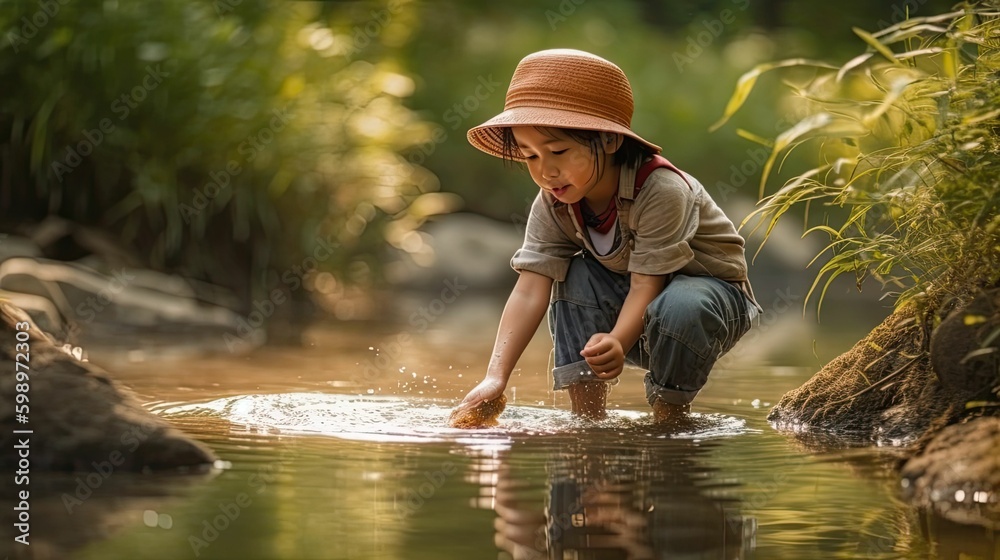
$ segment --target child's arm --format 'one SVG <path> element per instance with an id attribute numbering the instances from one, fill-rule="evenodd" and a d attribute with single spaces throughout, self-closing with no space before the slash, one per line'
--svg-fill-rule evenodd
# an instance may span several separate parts
<path id="1" fill-rule="evenodd" d="M 548 308 L 553 280 L 546 276 L 526 270 L 522 270 L 505 306 L 485 379 L 467 395 L 457 409 L 460 412 L 474 407 L 485 401 L 496 399 L 502 394 L 517 361 L 536 331 Z"/>
<path id="2" fill-rule="evenodd" d="M 623 371 L 625 353 L 638 341 L 643 331 L 643 316 L 647 307 L 662 291 L 666 284 L 666 275 L 649 275 L 632 272 L 629 292 L 626 297 L 614 328 L 610 333 L 597 333 L 590 338 L 581 353 L 599 379 L 613 379 Z"/>

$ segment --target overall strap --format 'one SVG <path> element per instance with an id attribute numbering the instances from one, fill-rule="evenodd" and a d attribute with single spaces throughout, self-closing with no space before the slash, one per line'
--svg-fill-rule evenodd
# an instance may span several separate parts
<path id="1" fill-rule="evenodd" d="M 640 166 L 636 171 L 632 197 L 630 201 L 626 197 L 615 203 L 616 207 L 612 209 L 613 214 L 622 225 L 627 233 L 626 242 L 633 246 L 635 233 L 631 231 L 630 218 L 631 205 L 639 193 L 643 185 L 655 169 L 666 168 L 678 174 L 691 190 L 693 188 L 681 170 L 675 166 L 665 158 L 659 155 L 654 155 L 651 159 Z M 576 237 L 583 239 L 582 231 L 586 231 L 586 225 L 579 202 L 572 204 L 570 214 L 571 220 L 575 219 L 577 231 L 575 233 Z"/>
<path id="2" fill-rule="evenodd" d="M 645 182 L 655 169 L 664 168 L 671 170 L 680 176 L 690 188 L 692 188 L 687 179 L 680 169 L 675 166 L 665 158 L 659 155 L 654 155 L 650 160 L 646 162 L 637 170 L 636 175 L 634 189 L 634 195 L 637 196 Z"/>
<path id="3" fill-rule="evenodd" d="M 636 232 L 632 230 L 630 219 L 631 207 L 637 197 L 642 187 L 654 170 L 662 168 L 668 169 L 679 175 L 692 191 L 693 188 L 679 168 L 676 167 L 665 158 L 659 155 L 654 155 L 651 159 L 640 166 L 636 173 L 633 192 L 633 196 L 631 200 L 622 200 L 618 218 L 621 222 L 623 226 L 623 230 L 627 232 L 627 242 L 630 247 L 634 248 L 635 238 Z"/>

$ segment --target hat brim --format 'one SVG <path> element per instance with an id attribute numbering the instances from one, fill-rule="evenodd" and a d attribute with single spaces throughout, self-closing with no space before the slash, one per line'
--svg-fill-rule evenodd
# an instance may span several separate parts
<path id="1" fill-rule="evenodd" d="M 552 108 L 518 107 L 506 110 L 480 125 L 468 130 L 467 137 L 470 143 L 479 150 L 496 157 L 505 158 L 503 147 L 503 129 L 518 126 L 535 126 L 599 131 L 620 134 L 634 139 L 650 149 L 655 153 L 661 153 L 660 147 L 645 140 L 628 128 L 609 120 L 572 111 Z M 524 161 L 524 157 L 519 152 L 505 155 L 516 161 Z"/>

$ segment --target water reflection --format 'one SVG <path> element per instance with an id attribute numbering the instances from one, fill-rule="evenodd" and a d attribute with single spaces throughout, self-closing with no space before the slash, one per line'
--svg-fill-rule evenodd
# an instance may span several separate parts
<path id="1" fill-rule="evenodd" d="M 182 474 L 147 474 L 104 472 L 99 478 L 95 472 L 69 473 L 40 473 L 31 475 L 29 499 L 23 501 L 0 499 L 0 523 L 4 528 L 4 547 L 0 547 L 0 554 L 8 555 L 11 560 L 29 559 L 37 560 L 70 558 L 88 545 L 105 540 L 130 527 L 154 527 L 169 531 L 175 520 L 169 513 L 220 472 L 214 469 L 205 472 Z M 27 546 L 13 542 L 16 524 L 26 521 L 29 534 Z M 0 497 L 17 497 L 15 490 L 23 490 L 12 485 L 13 477 L 5 478 L 0 485 Z M 26 510 L 30 516 L 18 515 Z"/>
<path id="2" fill-rule="evenodd" d="M 844 450 L 842 444 L 803 446 L 795 437 L 774 431 L 765 420 L 768 407 L 784 392 L 804 383 L 813 367 L 722 368 L 715 372 L 695 405 L 705 425 L 682 435 L 653 432 L 640 379 L 623 382 L 613 395 L 616 421 L 597 426 L 576 421 L 566 412 L 567 403 L 551 393 L 546 371 L 550 341 L 543 331 L 512 381 L 512 402 L 496 430 L 470 432 L 447 429 L 447 412 L 467 392 L 470 375 L 483 369 L 490 349 L 453 333 L 484 332 L 482 328 L 442 331 L 418 340 L 377 378 L 354 383 L 379 343 L 370 331 L 354 333 L 331 329 L 315 335 L 315 345 L 297 351 L 269 347 L 248 359 L 214 358 L 171 365 L 171 376 L 160 375 L 161 364 L 148 363 L 118 376 L 157 403 L 150 408 L 215 449 L 233 468 L 175 501 L 122 504 L 123 510 L 80 517 L 62 538 L 82 540 L 109 521 L 122 525 L 102 543 L 97 536 L 76 558 L 406 559 L 411 560 L 486 558 L 816 558 L 869 559 L 978 558 L 1000 560 L 1000 540 L 988 530 L 956 526 L 925 516 L 898 500 L 899 484 L 892 457 L 877 449 Z M 196 557 L 189 537 L 205 538 L 205 526 L 242 492 L 251 495 L 254 503 Z M 142 516 L 147 509 L 171 515 L 174 528 L 151 527 Z M 263 490 L 255 483 L 263 472 L 276 475 Z"/>
<path id="3" fill-rule="evenodd" d="M 497 515 L 495 545 L 514 560 L 558 559 L 627 559 L 668 558 L 676 559 L 745 558 L 754 548 L 755 519 L 741 516 L 735 482 L 728 481 L 701 460 L 714 443 L 689 439 L 663 439 L 651 434 L 630 435 L 610 431 L 588 433 L 585 437 L 534 442 L 482 462 L 478 468 L 486 471 L 495 464 L 493 499 L 479 505 L 492 507 Z M 545 487 L 543 497 L 526 477 L 519 456 L 526 456 L 530 464 L 532 456 L 544 458 Z"/>

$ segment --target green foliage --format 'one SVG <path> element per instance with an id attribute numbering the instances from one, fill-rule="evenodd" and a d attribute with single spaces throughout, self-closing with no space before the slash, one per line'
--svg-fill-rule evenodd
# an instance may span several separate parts
<path id="1" fill-rule="evenodd" d="M 153 266 L 231 286 L 245 281 L 244 301 L 312 254 L 318 236 L 332 235 L 343 246 L 320 265 L 338 275 L 334 286 L 378 279 L 377 266 L 387 243 L 410 252 L 421 265 L 433 260 L 415 229 L 428 215 L 454 210 L 460 195 L 467 210 L 521 223 L 536 188 L 525 174 L 502 172 L 499 162 L 470 148 L 464 132 L 501 110 L 508 80 L 519 58 L 535 50 L 558 47 L 587 49 L 617 62 L 630 77 L 636 98 L 635 129 L 664 148 L 666 156 L 696 175 L 723 206 L 754 194 L 750 182 L 762 163 L 739 139 L 706 132 L 729 94 L 720 84 L 732 83 L 743 69 L 781 53 L 806 60 L 838 51 L 851 25 L 883 27 L 900 16 L 893 9 L 862 0 L 825 4 L 747 2 L 740 0 L 582 2 L 518 0 L 495 4 L 452 1 L 279 2 L 275 0 L 182 0 L 163 2 L 0 0 L 0 228 L 55 214 L 112 232 L 145 255 Z M 772 135 L 790 108 L 769 103 L 777 84 L 757 83 L 753 99 L 732 119 L 736 125 Z M 58 167 L 96 131 L 105 137 L 68 172 Z M 130 106 L 127 99 L 149 74 L 148 66 L 169 75 Z M 269 127 L 276 109 L 291 116 L 281 131 Z M 920 1 L 921 15 L 945 0 Z M 43 12 L 42 5 L 59 7 L 53 15 Z M 103 122 L 114 127 L 108 135 L 99 129 Z"/>
<path id="2" fill-rule="evenodd" d="M 868 277 L 877 278 L 899 306 L 933 286 L 948 293 L 964 294 L 973 288 L 996 285 L 1000 276 L 1000 236 L 1000 180 L 995 169 L 1000 160 L 1000 81 L 1000 15 L 994 7 L 965 7 L 953 13 L 908 20 L 875 33 L 854 29 L 870 49 L 839 67 L 827 68 L 810 63 L 808 75 L 789 82 L 790 94 L 803 118 L 776 138 L 760 183 L 762 204 L 743 224 L 757 217 L 755 228 L 765 227 L 765 240 L 780 217 L 797 205 L 806 207 L 808 231 L 828 233 L 831 241 L 814 260 L 825 259 L 809 294 L 819 290 L 820 304 L 828 286 L 839 274 L 854 274 L 859 285 Z M 805 145 L 818 150 L 821 164 L 798 173 L 774 193 L 763 196 L 774 165 Z M 738 87 L 722 119 L 730 118 L 748 94 L 750 85 Z M 804 67 L 803 61 L 769 63 L 747 73 L 754 80 L 763 72 L 787 66 Z M 846 209 L 846 213 L 825 213 L 817 220 L 816 207 Z"/>
<path id="3" fill-rule="evenodd" d="M 150 264 L 240 288 L 243 295 L 266 288 L 283 271 L 300 264 L 326 238 L 342 246 L 320 266 L 333 271 L 353 270 L 358 281 L 371 274 L 370 254 L 383 244 L 380 224 L 404 219 L 402 229 L 412 229 L 420 220 L 407 212 L 411 202 L 436 186 L 426 172 L 407 163 L 397 153 L 427 138 L 428 127 L 400 101 L 413 91 L 413 80 L 399 69 L 394 53 L 406 43 L 410 3 L 372 4 L 328 13 L 323 4 L 248 0 L 128 2 L 108 1 L 50 2 L 57 13 L 44 14 L 38 2 L 24 2 L 0 11 L 0 76 L 5 85 L 0 96 L 0 134 L 6 196 L 0 202 L 0 210 L 11 220 L 36 221 L 51 213 L 119 233 L 124 242 L 148 254 Z M 380 50 L 378 63 L 357 59 L 362 47 Z"/>

